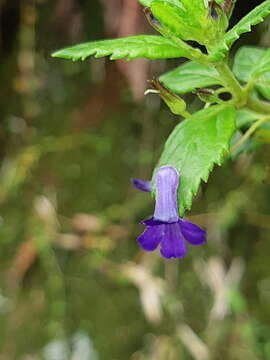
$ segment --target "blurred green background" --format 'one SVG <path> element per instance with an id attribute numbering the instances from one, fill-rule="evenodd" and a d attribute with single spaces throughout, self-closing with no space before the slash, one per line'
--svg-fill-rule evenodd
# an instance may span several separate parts
<path id="1" fill-rule="evenodd" d="M 0 0 L 0 120 L 0 154 L 1 158 L 0 177 L 0 360 L 217 360 L 249 360 L 270 359 L 270 158 L 267 144 L 259 147 L 256 153 L 245 153 L 214 171 L 207 185 L 203 185 L 188 217 L 208 230 L 208 244 L 202 248 L 189 248 L 188 256 L 180 261 L 165 261 L 157 253 L 143 253 L 134 240 L 144 228 L 138 222 L 151 214 L 154 205 L 149 195 L 136 192 L 130 185 L 130 177 L 149 178 L 168 135 L 179 120 L 153 95 L 143 96 L 148 80 L 179 64 L 176 60 L 150 62 L 145 60 L 110 62 L 106 59 L 93 59 L 76 63 L 51 58 L 50 54 L 56 49 L 83 41 L 151 32 L 136 0 Z M 234 49 L 243 44 L 270 46 L 270 23 L 268 19 L 264 24 L 255 27 L 253 32 L 243 36 Z M 238 0 L 232 23 L 262 1 Z M 190 94 L 186 98 L 192 110 L 201 106 Z M 270 142 L 270 134 L 264 134 L 264 142 Z"/>

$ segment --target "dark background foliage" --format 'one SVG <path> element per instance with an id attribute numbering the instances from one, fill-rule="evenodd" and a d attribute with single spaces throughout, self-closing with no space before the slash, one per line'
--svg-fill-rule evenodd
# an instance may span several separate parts
<path id="1" fill-rule="evenodd" d="M 176 60 L 151 62 L 144 60 L 111 62 L 106 59 L 92 59 L 78 63 L 52 59 L 49 54 L 56 49 L 83 41 L 151 32 L 136 0 L 56 0 L 0 0 L 0 7 L 0 158 L 0 241 L 0 359 L 12 359 L 149 360 L 270 359 L 270 342 L 269 199 L 270 190 L 268 145 L 259 146 L 257 152 L 241 154 L 234 162 L 228 161 L 223 168 L 216 168 L 207 185 L 203 185 L 189 216 L 208 231 L 208 244 L 201 249 L 189 249 L 188 257 L 180 261 L 165 261 L 156 254 L 142 254 L 134 239 L 143 229 L 137 223 L 152 212 L 153 204 L 149 196 L 132 190 L 129 180 L 132 176 L 149 178 L 168 135 L 178 121 L 153 95 L 143 96 L 148 80 L 179 64 Z M 245 43 L 269 47 L 269 20 L 244 35 L 233 50 Z M 261 1 L 238 0 L 232 20 L 232 25 Z M 186 96 L 192 110 L 201 105 L 191 96 Z M 265 132 L 265 143 L 270 136 Z"/>

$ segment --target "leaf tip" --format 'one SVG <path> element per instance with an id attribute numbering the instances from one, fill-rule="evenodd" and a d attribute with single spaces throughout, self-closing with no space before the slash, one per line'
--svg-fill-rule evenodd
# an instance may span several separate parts
<path id="1" fill-rule="evenodd" d="M 60 52 L 58 51 L 54 51 L 56 52 L 51 53 L 51 57 L 55 58 L 59 57 L 58 53 Z"/>

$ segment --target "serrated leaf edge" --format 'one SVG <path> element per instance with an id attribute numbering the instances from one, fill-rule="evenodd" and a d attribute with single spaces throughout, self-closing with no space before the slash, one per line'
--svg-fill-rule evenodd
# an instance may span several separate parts
<path id="1" fill-rule="evenodd" d="M 252 21 L 248 24 L 243 24 L 241 28 L 240 24 L 246 19 L 246 17 L 250 16 L 251 12 L 248 14 L 243 18 L 230 30 L 225 34 L 223 41 L 214 52 L 210 55 L 210 59 L 214 61 L 216 61 L 218 57 L 225 58 L 226 54 L 233 44 L 233 43 L 239 39 L 241 34 L 251 31 L 251 27 L 256 25 L 264 21 L 264 18 L 270 14 L 270 4 L 270 0 L 267 0 L 267 1 L 254 8 L 252 11 L 254 11 L 261 6 L 267 4 L 268 2 L 269 8 L 265 9 L 259 17 L 255 17 L 253 21 Z"/>
<path id="2" fill-rule="evenodd" d="M 189 196 L 190 200 L 187 202 L 183 202 L 185 201 L 181 200 L 179 210 L 181 216 L 183 216 L 185 212 L 190 210 L 192 206 L 193 199 L 198 193 L 199 192 L 202 181 L 205 183 L 207 183 L 211 173 L 214 169 L 215 165 L 222 166 L 223 160 L 225 157 L 230 148 L 230 139 L 226 145 L 221 147 L 221 152 L 218 157 L 214 160 L 213 161 L 206 170 L 204 175 L 203 174 L 197 182 L 193 189 L 190 190 L 189 193 L 192 196 Z"/>
<path id="3" fill-rule="evenodd" d="M 151 41 L 152 44 L 160 47 L 164 46 L 168 46 L 168 51 L 178 51 L 179 55 L 174 57 L 185 57 L 186 49 L 181 49 L 180 47 L 176 46 L 174 42 L 169 39 L 162 36 L 156 35 L 146 35 L 142 34 L 140 35 L 136 35 L 124 38 L 120 38 L 103 40 L 83 43 L 61 49 L 54 52 L 51 56 L 57 58 L 61 58 L 70 60 L 75 61 L 81 60 L 83 61 L 90 56 L 94 56 L 94 58 L 99 58 L 109 56 L 110 60 L 116 60 L 124 58 L 128 60 L 133 60 L 140 57 L 145 57 L 151 59 L 158 59 L 158 57 L 148 56 L 143 55 L 145 54 L 137 54 L 136 49 L 123 50 L 123 47 L 126 45 L 132 46 L 141 44 L 142 48 L 148 46 L 147 42 Z M 106 41 L 113 41 L 117 42 L 117 40 L 123 41 L 123 44 L 115 45 L 117 47 L 114 49 L 101 49 L 97 47 L 103 46 Z M 72 55 L 68 54 L 69 51 L 73 51 L 75 50 L 83 52 L 88 51 L 87 55 Z M 83 46 L 92 46 L 95 44 L 96 48 L 89 50 L 82 49 Z M 108 44 L 108 47 L 114 45 Z M 135 52 L 136 56 L 131 54 Z M 132 43 L 128 43 L 129 40 Z M 161 56 L 160 58 L 166 58 Z M 183 53 L 180 55 L 181 51 Z"/>
<path id="4" fill-rule="evenodd" d="M 221 146 L 215 158 L 213 158 L 211 164 L 207 167 L 206 167 L 204 172 L 195 183 L 193 187 L 188 190 L 189 191 L 185 190 L 185 196 L 181 196 L 181 186 L 178 191 L 179 205 L 179 210 L 180 216 L 184 216 L 185 211 L 191 210 L 193 199 L 197 194 L 200 188 L 201 182 L 203 181 L 206 183 L 208 180 L 211 172 L 212 172 L 215 165 L 221 166 L 226 155 L 226 152 L 229 152 L 231 138 L 233 134 L 233 130 L 231 134 L 226 143 L 221 144 Z M 215 113 L 219 113 L 222 109 L 217 104 L 212 115 L 213 117 Z M 164 147 L 163 154 L 169 142 L 173 141 L 173 138 L 169 137 Z M 187 119 L 184 121 L 201 121 L 198 119 Z M 160 161 L 155 170 L 160 166 L 161 166 Z M 178 132 L 175 132 L 174 137 L 175 135 L 177 138 Z M 152 178 L 155 179 L 155 171 Z M 167 165 L 170 165 L 170 161 L 168 161 Z M 170 158 L 170 154 L 166 157 Z M 175 151 L 173 150 L 170 152 L 172 153 Z M 161 165 L 164 165 L 163 161 Z M 234 119 L 235 124 L 236 119 Z M 226 108 L 227 106 L 222 107 Z M 196 115 L 197 117 L 197 112 Z M 188 197 L 188 202 L 187 200 Z"/>

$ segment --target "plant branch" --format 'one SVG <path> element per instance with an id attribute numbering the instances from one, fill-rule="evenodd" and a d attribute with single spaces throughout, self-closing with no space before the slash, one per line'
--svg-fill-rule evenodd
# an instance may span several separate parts
<path id="1" fill-rule="evenodd" d="M 251 95 L 251 93 L 255 85 L 256 85 L 257 79 L 252 78 L 252 79 L 248 81 L 244 88 L 244 92 L 247 98 L 249 98 Z"/>
<path id="2" fill-rule="evenodd" d="M 238 82 L 233 73 L 227 64 L 227 63 L 223 62 L 218 64 L 215 66 L 224 84 L 232 94 L 234 98 L 236 108 L 243 108 L 245 105 L 249 109 L 256 112 L 260 114 L 270 114 L 270 103 L 252 98 L 251 92 L 255 84 L 254 80 L 250 81 L 244 88 Z"/>
<path id="3" fill-rule="evenodd" d="M 231 151 L 231 153 L 235 152 L 237 150 L 241 147 L 241 145 L 245 143 L 256 131 L 263 123 L 270 120 L 270 118 L 268 117 L 264 117 L 262 118 L 261 118 L 252 125 L 241 138 L 233 147 Z"/>
<path id="4" fill-rule="evenodd" d="M 189 53 L 190 55 L 190 59 L 197 62 L 205 65 L 209 65 L 209 63 L 208 56 L 204 54 L 198 49 L 194 48 L 186 43 L 186 42 L 173 35 L 170 33 L 165 33 L 165 36 L 170 37 L 175 43 L 177 45 L 181 48 L 182 48 L 186 49 Z"/>
<path id="5" fill-rule="evenodd" d="M 235 77 L 233 73 L 226 62 L 221 62 L 223 63 L 217 63 L 215 67 L 219 74 L 224 86 L 229 89 L 232 94 L 237 102 L 238 107 L 241 107 L 244 103 L 245 101 L 243 89 Z"/>
<path id="6" fill-rule="evenodd" d="M 249 98 L 247 102 L 247 106 L 249 109 L 262 114 L 269 114 L 270 116 L 270 103 L 264 102 L 266 101 L 261 101 L 253 98 Z"/>

